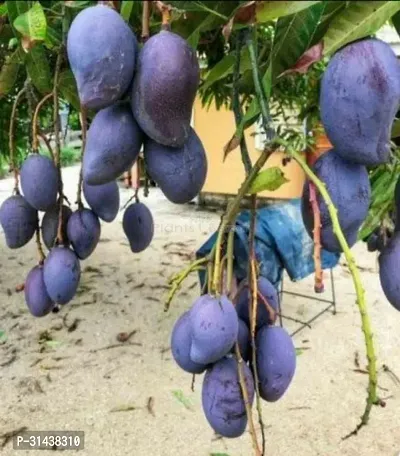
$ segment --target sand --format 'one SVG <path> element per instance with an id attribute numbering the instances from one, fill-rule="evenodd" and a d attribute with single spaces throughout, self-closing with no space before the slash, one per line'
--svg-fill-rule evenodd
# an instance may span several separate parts
<path id="1" fill-rule="evenodd" d="M 191 392 L 191 376 L 180 370 L 171 357 L 169 342 L 171 329 L 178 316 L 191 305 L 198 292 L 197 276 L 189 277 L 167 314 L 162 311 L 168 277 L 185 266 L 195 251 L 218 225 L 220 213 L 200 211 L 194 206 L 175 206 L 166 201 L 158 190 L 153 190 L 146 202 L 153 212 L 156 223 L 155 239 L 150 248 L 141 254 L 131 254 L 122 230 L 122 211 L 114 223 L 102 225 L 102 240 L 95 252 L 82 266 L 84 270 L 79 295 L 60 312 L 41 319 L 35 319 L 27 312 L 23 294 L 15 291 L 37 259 L 34 242 L 19 251 L 7 250 L 3 236 L 0 242 L 0 292 L 1 296 L 0 329 L 6 333 L 0 345 L 0 364 L 10 363 L 0 368 L 0 435 L 24 426 L 31 430 L 79 430 L 85 432 L 85 449 L 78 454 L 89 455 L 209 456 L 218 453 L 234 456 L 251 456 L 253 452 L 248 432 L 236 440 L 217 439 L 203 415 L 201 403 L 201 376 L 196 379 L 195 391 Z M 368 253 L 364 244 L 358 244 L 353 250 L 360 265 L 373 325 L 378 356 L 380 396 L 387 399 L 385 408 L 374 407 L 369 425 L 356 436 L 343 442 L 341 438 L 356 426 L 365 404 L 367 376 L 354 371 L 357 352 L 361 370 L 365 368 L 365 350 L 351 277 L 345 264 L 335 267 L 338 314 L 326 313 L 313 324 L 294 337 L 295 346 L 304 349 L 298 357 L 297 371 L 290 389 L 281 401 L 273 404 L 262 403 L 268 456 L 328 456 L 394 456 L 400 453 L 400 399 L 399 386 L 393 376 L 382 370 L 383 363 L 400 376 L 400 314 L 388 304 L 380 288 L 375 254 Z M 286 295 L 283 304 L 284 314 L 301 319 L 318 312 L 323 304 Z M 64 180 L 68 197 L 74 202 L 78 170 L 77 166 L 64 169 Z M 286 282 L 288 289 L 312 295 L 313 279 L 309 277 L 299 283 Z M 12 180 L 0 181 L 0 201 L 10 195 Z M 118 333 L 136 331 L 128 341 L 116 347 Z M 4 455 L 15 454 L 10 440 L 1 450 Z M 133 192 L 121 188 L 121 203 L 126 202 Z M 285 324 L 291 331 L 298 326 L 285 320 Z M 19 451 L 21 455 L 48 453 Z M 325 298 L 329 298 L 329 279 Z"/>

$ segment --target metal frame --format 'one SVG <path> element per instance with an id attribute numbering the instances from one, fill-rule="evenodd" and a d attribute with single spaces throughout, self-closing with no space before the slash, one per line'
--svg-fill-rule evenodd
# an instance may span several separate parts
<path id="1" fill-rule="evenodd" d="M 335 315 L 336 313 L 336 300 L 334 280 L 333 270 L 331 267 L 330 271 L 331 287 L 331 300 L 327 299 L 320 298 L 310 295 L 306 295 L 294 292 L 284 290 L 284 277 L 282 277 L 281 284 L 279 292 L 279 318 L 280 326 L 283 326 L 283 319 L 285 319 L 300 323 L 300 327 L 290 334 L 293 336 L 301 331 L 306 327 L 311 328 L 311 323 L 321 316 L 326 312 L 332 309 L 332 314 Z M 303 297 L 307 299 L 313 300 L 321 302 L 330 304 L 306 322 L 301 320 L 286 316 L 282 315 L 282 311 L 283 293 L 294 296 Z"/>

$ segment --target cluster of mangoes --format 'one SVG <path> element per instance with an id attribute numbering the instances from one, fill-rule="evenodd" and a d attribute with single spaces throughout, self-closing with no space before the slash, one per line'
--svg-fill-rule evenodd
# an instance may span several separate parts
<path id="1" fill-rule="evenodd" d="M 392 125 L 400 105 L 400 67 L 396 55 L 388 44 L 378 39 L 366 38 L 352 43 L 339 50 L 330 60 L 321 82 L 320 107 L 322 124 L 333 148 L 318 158 L 313 167 L 315 174 L 325 185 L 337 210 L 339 221 L 348 245 L 352 247 L 357 240 L 358 232 L 368 213 L 371 196 L 371 190 L 367 168 L 386 163 L 390 160 L 390 142 Z M 322 197 L 318 194 L 317 198 L 321 216 L 321 244 L 324 249 L 333 252 L 343 252 L 334 232 L 328 208 Z M 302 213 L 305 226 L 310 236 L 313 237 L 314 221 L 312 205 L 310 200 L 309 181 L 304 186 L 302 201 Z"/>
<path id="2" fill-rule="evenodd" d="M 202 387 L 202 400 L 203 410 L 208 422 L 215 432 L 227 438 L 236 438 L 243 434 L 247 425 L 247 417 L 245 404 L 239 379 L 238 362 L 234 347 L 237 340 L 241 357 L 248 399 L 251 408 L 254 400 L 255 384 L 252 366 L 253 362 L 251 332 L 252 299 L 248 284 L 244 282 L 239 287 L 239 292 L 234 304 L 226 295 L 216 296 L 205 294 L 196 299 L 191 308 L 180 316 L 174 326 L 171 337 L 171 348 L 174 359 L 180 368 L 191 374 L 201 374 L 205 372 Z M 277 313 L 279 308 L 279 298 L 276 288 L 265 278 L 260 275 L 257 285 L 258 289 L 257 314 L 255 329 L 256 368 L 258 376 L 260 395 L 263 400 L 273 402 L 279 400 L 286 392 L 293 378 L 296 367 L 296 351 L 290 336 L 282 326 L 275 326 Z"/>
<path id="3" fill-rule="evenodd" d="M 367 168 L 387 163 L 390 159 L 390 145 L 392 125 L 400 106 L 400 65 L 395 54 L 389 45 L 381 40 L 368 38 L 351 43 L 339 50 L 330 61 L 322 79 L 320 99 L 321 119 L 328 137 L 334 148 L 321 156 L 314 165 L 315 174 L 324 182 L 337 209 L 339 221 L 350 248 L 356 242 L 359 229 L 368 214 L 371 194 Z M 368 239 L 368 250 L 379 251 L 380 282 L 387 299 L 396 309 L 400 311 L 400 230 L 398 210 L 396 211 L 394 232 L 378 228 Z M 326 204 L 319 195 L 318 202 L 321 214 L 321 244 L 327 251 L 342 252 L 341 247 L 333 231 L 332 222 Z M 306 182 L 302 199 L 303 219 L 308 232 L 312 236 L 314 224 L 308 181 Z M 395 207 L 400 208 L 400 179 L 395 190 Z"/>
<path id="4" fill-rule="evenodd" d="M 30 271 L 25 282 L 25 300 L 33 316 L 45 316 L 59 304 L 63 305 L 71 301 L 76 294 L 81 274 L 80 261 L 91 256 L 99 241 L 101 230 L 100 219 L 111 223 L 118 214 L 120 199 L 117 179 L 123 172 L 131 169 L 137 159 L 142 147 L 147 171 L 169 200 L 177 204 L 189 202 L 199 193 L 205 181 L 207 170 L 207 159 L 202 143 L 190 125 L 193 105 L 200 78 L 196 52 L 179 36 L 165 29 L 148 39 L 141 48 L 133 32 L 117 11 L 106 5 L 101 4 L 81 10 L 71 23 L 67 38 L 67 51 L 68 61 L 75 78 L 83 115 L 89 111 L 95 112 L 88 131 L 82 162 L 82 189 L 89 208 L 80 203 L 74 212 L 65 204 L 60 183 L 61 175 L 51 159 L 38 153 L 31 153 L 23 163 L 20 172 L 21 195 L 19 188 L 0 208 L 0 219 L 8 247 L 14 249 L 26 245 L 39 230 L 40 220 L 39 211 L 45 212 L 41 222 L 41 235 L 50 254 Z M 141 252 L 148 247 L 154 236 L 154 223 L 150 209 L 137 199 L 126 208 L 123 215 L 123 229 L 133 252 Z"/>

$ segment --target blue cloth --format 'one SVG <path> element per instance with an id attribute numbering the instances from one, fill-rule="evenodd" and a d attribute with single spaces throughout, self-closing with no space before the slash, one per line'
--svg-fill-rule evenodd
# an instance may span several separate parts
<path id="1" fill-rule="evenodd" d="M 291 280 L 296 282 L 315 272 L 313 256 L 314 248 L 313 240 L 309 237 L 303 223 L 301 213 L 301 199 L 294 199 L 287 202 L 274 204 L 258 209 L 256 215 L 255 242 L 255 252 L 257 260 L 260 264 L 260 275 L 268 279 L 277 289 L 285 269 Z M 234 271 L 237 278 L 241 280 L 247 277 L 249 247 L 248 242 L 251 214 L 249 210 L 244 210 L 238 216 L 235 224 L 234 245 Z M 340 255 L 321 249 L 321 265 L 323 269 L 333 268 L 338 263 Z M 200 248 L 196 253 L 197 258 L 201 258 L 209 253 L 216 242 L 217 232 L 215 232 Z M 205 271 L 199 271 L 200 286 L 203 287 L 206 277 Z"/>

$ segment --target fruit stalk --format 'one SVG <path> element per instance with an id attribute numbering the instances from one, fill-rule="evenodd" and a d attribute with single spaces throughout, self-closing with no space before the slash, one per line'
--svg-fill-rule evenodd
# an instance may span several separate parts
<path id="1" fill-rule="evenodd" d="M 20 91 L 15 98 L 10 119 L 9 134 L 9 142 L 10 162 L 10 166 L 14 174 L 14 190 L 15 194 L 19 194 L 19 183 L 18 168 L 16 163 L 15 154 L 15 142 L 14 140 L 15 124 L 17 109 L 20 102 L 26 91 L 25 87 L 20 90 Z"/>
<path id="2" fill-rule="evenodd" d="M 155 1 L 156 6 L 161 13 L 162 15 L 162 30 L 166 30 L 169 31 L 170 29 L 170 25 L 172 6 L 166 4 L 161 1 Z"/>
<path id="3" fill-rule="evenodd" d="M 257 437 L 253 420 L 252 415 L 251 407 L 248 394 L 243 367 L 243 360 L 240 351 L 238 343 L 236 341 L 235 346 L 235 352 L 238 364 L 238 370 L 239 380 L 241 388 L 247 416 L 249 425 L 250 433 L 252 440 L 254 450 L 256 456 L 262 456 L 257 439 Z"/>
<path id="4" fill-rule="evenodd" d="M 38 124 L 38 118 L 40 111 L 40 110 L 45 103 L 49 100 L 54 97 L 53 91 L 43 97 L 37 105 L 34 112 L 32 124 L 32 149 L 34 153 L 38 153 L 39 145 Z"/>
<path id="5" fill-rule="evenodd" d="M 37 222 L 36 237 L 36 241 L 37 249 L 39 257 L 39 265 L 41 265 L 43 264 L 45 259 L 45 255 L 43 249 L 40 236 L 40 230 L 39 217 Z"/>
<path id="6" fill-rule="evenodd" d="M 232 286 L 233 277 L 233 273 L 234 251 L 234 233 L 235 235 L 234 229 L 231 229 L 228 234 L 227 245 L 227 253 L 226 251 L 227 259 L 227 268 L 226 287 L 228 291 L 229 295 L 230 294 Z"/>
<path id="7" fill-rule="evenodd" d="M 256 219 L 257 199 L 256 195 L 252 195 L 251 200 L 251 218 L 249 236 L 249 259 L 250 263 L 249 274 L 249 280 L 252 299 L 249 299 L 249 315 L 251 315 L 251 327 L 252 363 L 256 394 L 256 403 L 259 423 L 261 431 L 262 441 L 262 455 L 265 455 L 265 432 L 262 414 L 261 400 L 260 396 L 258 370 L 257 369 L 256 343 L 255 338 L 257 316 L 258 304 L 258 282 L 255 249 L 255 237 Z"/>
<path id="8" fill-rule="evenodd" d="M 238 85 L 240 78 L 241 51 L 243 43 L 243 35 L 239 32 L 236 38 L 236 58 L 235 62 L 233 79 L 232 102 L 232 108 L 235 118 L 236 128 L 238 128 L 242 120 L 243 115 L 241 106 L 240 101 Z M 251 161 L 247 147 L 245 136 L 243 135 L 240 142 L 241 157 L 245 169 L 246 175 L 248 175 L 252 167 Z"/>
<path id="9" fill-rule="evenodd" d="M 314 184 L 323 198 L 327 206 L 332 221 L 333 231 L 337 238 L 343 251 L 351 273 L 357 297 L 356 302 L 360 312 L 362 329 L 364 334 L 367 358 L 367 367 L 369 379 L 367 392 L 368 392 L 365 409 L 360 422 L 353 434 L 357 433 L 359 429 L 368 423 L 370 413 L 373 405 L 376 405 L 379 401 L 377 395 L 377 375 L 376 358 L 371 324 L 365 299 L 365 292 L 362 285 L 359 271 L 357 267 L 353 256 L 341 229 L 337 215 L 337 211 L 327 190 L 323 182 L 320 181 L 299 153 L 290 149 L 290 154 L 301 167 L 307 176 Z"/>
<path id="10" fill-rule="evenodd" d="M 240 188 L 237 195 L 230 203 L 225 214 L 223 215 L 220 227 L 218 231 L 217 240 L 209 256 L 212 257 L 215 251 L 215 262 L 213 275 L 212 288 L 213 292 L 216 292 L 219 288 L 219 275 L 221 259 L 221 246 L 224 234 L 240 210 L 240 204 L 243 198 L 247 193 L 252 183 L 259 172 L 273 152 L 280 146 L 276 143 L 272 143 L 266 147 L 256 162 Z"/>
<path id="11" fill-rule="evenodd" d="M 171 287 L 169 292 L 165 303 L 164 310 L 166 312 L 169 310 L 170 304 L 173 298 L 176 293 L 180 288 L 182 283 L 190 273 L 202 269 L 202 265 L 207 262 L 208 262 L 209 258 L 207 257 L 203 257 L 191 263 L 186 269 L 172 277 L 170 281 Z"/>
<path id="12" fill-rule="evenodd" d="M 150 33 L 149 27 L 150 17 L 150 1 L 148 0 L 143 0 L 142 3 L 143 7 L 142 16 L 142 29 L 141 40 L 143 44 L 146 42 L 149 37 Z"/>
<path id="13" fill-rule="evenodd" d="M 78 183 L 77 195 L 77 199 L 76 203 L 77 203 L 79 209 L 83 209 L 82 198 L 82 193 L 83 171 L 82 163 L 84 152 L 85 152 L 87 132 L 87 109 L 81 106 L 79 116 L 81 127 L 82 134 L 81 155 L 81 164 Z"/>
<path id="14" fill-rule="evenodd" d="M 315 276 L 314 289 L 316 293 L 321 293 L 324 291 L 323 276 L 323 272 L 321 264 L 321 222 L 320 211 L 318 205 L 316 194 L 316 189 L 314 183 L 310 182 L 309 184 L 310 200 L 313 212 L 314 220 L 313 241 L 314 239 L 314 254 Z"/>
<path id="15" fill-rule="evenodd" d="M 58 93 L 58 85 L 61 66 L 63 60 L 63 56 L 65 48 L 65 41 L 68 28 L 68 22 L 65 13 L 65 3 L 62 6 L 61 14 L 63 19 L 62 28 L 63 39 L 58 52 L 57 57 L 54 77 L 53 96 L 53 117 L 55 141 L 55 164 L 57 168 L 59 177 L 59 218 L 56 242 L 62 245 L 63 241 L 62 224 L 63 190 L 63 186 L 60 157 L 61 153 L 60 134 L 59 104 Z"/>
<path id="16" fill-rule="evenodd" d="M 256 48 L 254 42 L 254 37 L 256 30 L 253 25 L 253 33 L 249 33 L 247 37 L 247 44 L 249 51 L 252 68 L 254 86 L 255 86 L 256 97 L 258 101 L 260 108 L 262 116 L 262 124 L 264 132 L 268 139 L 268 137 L 272 136 L 273 131 L 269 126 L 271 120 L 269 111 L 268 102 L 263 86 L 258 66 L 257 55 Z"/>

